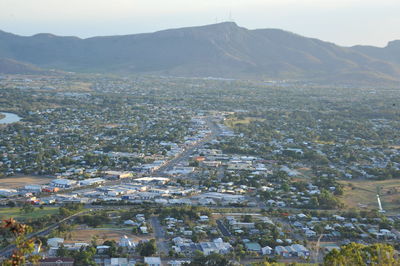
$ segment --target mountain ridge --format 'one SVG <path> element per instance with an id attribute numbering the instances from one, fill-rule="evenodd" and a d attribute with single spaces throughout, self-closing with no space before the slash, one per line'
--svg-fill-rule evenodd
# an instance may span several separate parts
<path id="1" fill-rule="evenodd" d="M 151 33 L 109 36 L 99 36 L 82 39 L 74 36 L 59 36 L 51 34 L 36 34 L 32 36 L 22 36 L 0 31 L 0 58 L 7 58 L 35 65 L 41 68 L 54 68 L 67 71 L 110 72 L 125 74 L 138 73 L 201 77 L 210 76 L 232 78 L 258 78 L 332 80 L 337 77 L 346 81 L 362 81 L 366 79 L 373 79 L 377 82 L 395 82 L 400 80 L 400 41 L 389 42 L 386 47 L 360 46 L 344 47 L 314 38 L 310 38 L 279 29 L 260 29 L 250 30 L 231 22 L 210 25 L 162 30 Z"/>

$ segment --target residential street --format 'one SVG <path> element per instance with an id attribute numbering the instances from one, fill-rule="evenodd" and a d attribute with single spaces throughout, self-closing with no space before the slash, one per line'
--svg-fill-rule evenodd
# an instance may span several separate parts
<path id="1" fill-rule="evenodd" d="M 157 246 L 157 250 L 158 254 L 159 254 L 163 253 L 167 255 L 169 250 L 168 246 L 168 242 L 165 238 L 165 232 L 163 229 L 157 216 L 154 216 L 150 218 L 150 222 L 153 229 L 154 234 L 156 241 Z"/>

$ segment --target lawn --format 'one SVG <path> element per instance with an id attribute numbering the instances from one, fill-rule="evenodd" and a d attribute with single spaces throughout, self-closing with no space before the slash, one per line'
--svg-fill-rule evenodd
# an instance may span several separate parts
<path id="1" fill-rule="evenodd" d="M 340 181 L 344 186 L 344 194 L 341 198 L 345 204 L 347 208 L 355 208 L 376 209 L 378 208 L 377 199 L 377 187 L 380 187 L 380 195 L 382 204 L 384 209 L 389 213 L 398 212 L 399 208 L 400 198 L 400 180 L 392 180 L 376 181 L 359 180 L 347 181 Z"/>
<path id="2" fill-rule="evenodd" d="M 50 215 L 54 214 L 58 212 L 58 208 L 56 207 L 44 207 L 43 209 L 37 208 L 35 207 L 34 211 L 26 214 L 20 211 L 20 208 L 0 208 L 0 219 L 3 220 L 12 217 L 18 220 L 33 219 L 41 217 L 46 215 Z"/>

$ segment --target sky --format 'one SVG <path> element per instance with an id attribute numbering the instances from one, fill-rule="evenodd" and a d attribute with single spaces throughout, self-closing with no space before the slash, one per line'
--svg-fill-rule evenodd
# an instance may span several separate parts
<path id="1" fill-rule="evenodd" d="M 391 40 L 400 39 L 400 0 L 0 0 L 0 30 L 22 35 L 32 35 L 38 33 L 52 33 L 57 35 L 85 37 L 112 35 L 118 35 L 151 32 L 165 29 L 204 25 L 231 20 L 235 21 L 238 25 L 249 29 L 264 28 L 279 28 L 309 37 L 313 37 L 332 42 L 344 46 L 350 46 L 360 44 L 384 47 Z"/>

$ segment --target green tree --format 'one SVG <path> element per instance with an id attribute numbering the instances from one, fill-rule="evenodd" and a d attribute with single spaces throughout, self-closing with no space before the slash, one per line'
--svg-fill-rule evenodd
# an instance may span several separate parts
<path id="1" fill-rule="evenodd" d="M 59 257 L 65 257 L 69 255 L 69 252 L 68 251 L 62 243 L 57 250 L 56 254 L 58 258 Z"/>
<path id="2" fill-rule="evenodd" d="M 355 243 L 351 243 L 341 247 L 340 251 L 336 249 L 333 250 L 326 255 L 324 259 L 324 266 L 345 266 L 349 265 L 354 266 L 361 266 L 368 265 L 385 266 L 400 265 L 400 261 L 395 255 L 393 246 L 386 244 L 373 244 L 369 246 Z"/>
<path id="3" fill-rule="evenodd" d="M 13 207 L 17 206 L 16 205 L 16 203 L 15 202 L 10 200 L 10 201 L 7 202 L 7 206 L 12 208 Z"/>
<path id="4" fill-rule="evenodd" d="M 14 237 L 15 248 L 10 259 L 7 259 L 2 262 L 2 266 L 7 266 L 24 265 L 28 262 L 37 263 L 39 257 L 36 255 L 30 255 L 33 253 L 35 245 L 35 239 L 27 239 L 26 235 L 32 232 L 32 228 L 24 224 L 20 224 L 12 218 L 9 219 L 2 222 L 1 228 L 9 230 Z M 41 245 L 40 241 L 38 245 Z"/>
<path id="5" fill-rule="evenodd" d="M 137 246 L 136 251 L 142 256 L 150 256 L 156 253 L 156 243 L 155 239 L 151 239 L 151 240 L 146 242 L 142 242 Z"/>
<path id="6" fill-rule="evenodd" d="M 243 218 L 243 222 L 247 223 L 251 223 L 252 221 L 252 216 L 250 215 L 244 215 Z"/>
<path id="7" fill-rule="evenodd" d="M 34 207 L 30 204 L 24 204 L 20 211 L 25 214 L 28 214 L 33 212 L 34 211 Z"/>
<path id="8" fill-rule="evenodd" d="M 107 250 L 108 255 L 111 257 L 115 257 L 117 254 L 117 242 L 116 244 L 115 240 L 106 240 L 103 244 L 103 245 L 111 247 Z"/>
<path id="9" fill-rule="evenodd" d="M 93 266 L 98 265 L 94 262 L 93 258 L 96 253 L 96 248 L 95 248 L 91 246 L 86 248 L 82 247 L 79 251 L 72 254 L 71 255 L 74 259 L 75 260 L 74 263 L 75 266 Z"/>
<path id="10" fill-rule="evenodd" d="M 205 257 L 203 254 L 196 254 L 195 257 L 191 263 L 188 264 L 191 266 L 205 266 L 203 265 L 212 266 L 232 266 L 236 264 L 232 262 L 228 256 L 215 253 L 213 253 Z"/>

